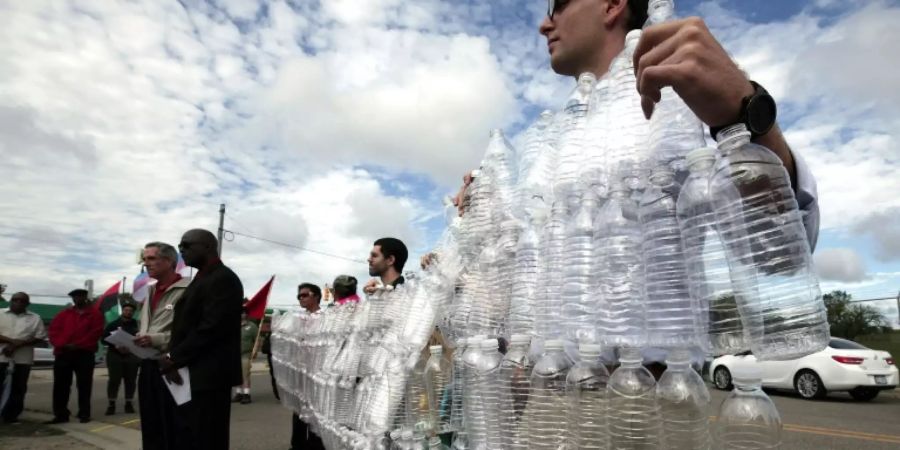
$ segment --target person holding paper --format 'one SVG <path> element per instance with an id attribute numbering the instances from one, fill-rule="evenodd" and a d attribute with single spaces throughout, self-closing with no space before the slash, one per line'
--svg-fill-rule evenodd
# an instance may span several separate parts
<path id="1" fill-rule="evenodd" d="M 178 247 L 186 264 L 197 269 L 197 274 L 174 309 L 171 340 L 168 353 L 160 359 L 160 369 L 168 381 L 179 385 L 190 384 L 190 401 L 176 407 L 176 449 L 228 449 L 229 443 L 231 400 L 231 388 L 242 383 L 241 362 L 241 317 L 243 294 L 243 286 L 237 275 L 218 258 L 218 240 L 207 230 L 195 229 L 184 233 Z M 190 380 L 183 380 L 178 369 L 186 368 Z"/>
<path id="2" fill-rule="evenodd" d="M 138 322 L 133 318 L 135 307 L 133 303 L 122 304 L 122 312 L 120 317 L 107 325 L 104 331 L 103 342 L 107 347 L 106 360 L 109 378 L 107 383 L 108 405 L 105 415 L 114 415 L 116 409 L 115 405 L 120 385 L 124 379 L 125 391 L 125 399 L 124 410 L 127 414 L 135 412 L 132 402 L 135 390 L 140 360 L 125 347 L 112 345 L 105 340 L 116 330 L 120 329 L 132 335 L 136 335 L 138 331 Z"/>
<path id="3" fill-rule="evenodd" d="M 146 245 L 142 253 L 142 260 L 151 278 L 158 281 L 150 287 L 148 298 L 141 306 L 139 334 L 135 340 L 136 345 L 157 350 L 162 354 L 168 351 L 175 306 L 190 283 L 190 279 L 181 277 L 176 271 L 178 256 L 176 249 L 172 245 L 161 242 L 151 242 Z M 138 382 L 138 388 L 143 450 L 175 449 L 175 402 L 161 377 L 159 364 L 156 359 L 142 359 Z"/>

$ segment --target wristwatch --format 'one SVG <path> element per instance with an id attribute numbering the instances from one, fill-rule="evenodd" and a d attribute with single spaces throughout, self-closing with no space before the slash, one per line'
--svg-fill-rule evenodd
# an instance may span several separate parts
<path id="1" fill-rule="evenodd" d="M 737 123 L 718 126 L 710 127 L 710 135 L 715 141 L 718 133 L 729 126 L 741 123 L 745 125 L 751 134 L 751 139 L 758 137 L 765 134 L 774 126 L 777 114 L 777 110 L 775 102 L 771 95 L 759 84 L 751 80 L 750 82 L 754 89 L 753 94 L 747 96 L 742 99 L 739 119 Z"/>

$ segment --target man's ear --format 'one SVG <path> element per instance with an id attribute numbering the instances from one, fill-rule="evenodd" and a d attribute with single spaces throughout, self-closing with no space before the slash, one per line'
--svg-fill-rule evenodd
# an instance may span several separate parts
<path id="1" fill-rule="evenodd" d="M 392 256 L 385 258 L 386 263 L 391 267 L 394 267 L 394 264 L 396 260 L 395 256 Z"/>
<path id="2" fill-rule="evenodd" d="M 611 26 L 619 21 L 627 21 L 626 15 L 628 14 L 628 0 L 604 0 L 603 8 L 605 9 L 604 20 L 604 25 Z"/>

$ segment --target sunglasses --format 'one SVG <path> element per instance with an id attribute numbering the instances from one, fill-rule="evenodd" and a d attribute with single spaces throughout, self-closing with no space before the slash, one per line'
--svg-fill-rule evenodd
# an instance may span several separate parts
<path id="1" fill-rule="evenodd" d="M 560 12 L 571 0 L 548 0 L 547 12 L 547 16 L 551 19 L 553 19 L 555 13 Z"/>
<path id="2" fill-rule="evenodd" d="M 311 293 L 301 293 L 296 297 L 299 299 L 306 298 L 311 296 Z"/>

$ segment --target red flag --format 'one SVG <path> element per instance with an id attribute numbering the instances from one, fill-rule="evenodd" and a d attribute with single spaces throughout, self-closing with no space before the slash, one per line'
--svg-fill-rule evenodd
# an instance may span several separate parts
<path id="1" fill-rule="evenodd" d="M 248 318 L 256 320 L 261 320 L 264 316 L 268 298 L 271 290 L 272 284 L 274 280 L 274 274 L 267 283 L 244 305 L 248 315 Z"/>
<path id="2" fill-rule="evenodd" d="M 103 294 L 98 297 L 97 301 L 95 301 L 94 306 L 98 311 L 104 312 L 109 309 L 118 302 L 118 295 L 122 281 L 118 281 L 104 292 Z"/>

